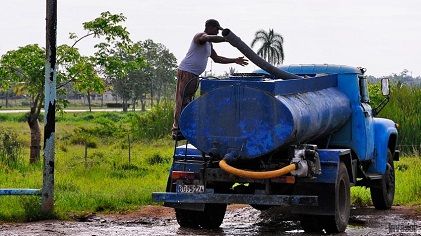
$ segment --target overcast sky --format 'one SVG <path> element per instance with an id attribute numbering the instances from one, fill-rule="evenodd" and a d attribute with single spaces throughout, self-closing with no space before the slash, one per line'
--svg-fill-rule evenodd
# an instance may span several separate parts
<path id="1" fill-rule="evenodd" d="M 222 27 L 229 28 L 249 46 L 256 31 L 262 29 L 267 30 L 271 28 L 284 37 L 285 64 L 327 63 L 366 67 L 368 74 L 378 76 L 387 75 L 407 69 L 415 76 L 421 75 L 421 1 L 417 0 L 337 0 L 333 1 L 299 0 L 216 0 L 208 1 L 186 0 L 58 0 L 58 44 L 73 43 L 68 38 L 68 32 L 74 32 L 83 35 L 82 23 L 98 17 L 101 12 L 123 13 L 127 18 L 126 25 L 134 42 L 149 39 L 163 44 L 173 53 L 180 62 L 186 53 L 194 33 L 203 31 L 205 19 L 214 18 L 220 21 Z M 2 0 L 0 4 L 0 55 L 24 45 L 35 43 L 45 47 L 45 0 Z M 242 55 L 227 43 L 213 45 L 219 56 L 236 57 Z M 94 40 L 86 40 L 78 45 L 84 55 L 92 53 Z M 207 70 L 212 69 L 217 75 L 229 70 L 230 65 L 216 65 L 209 62 Z M 243 68 L 235 67 L 238 72 L 250 72 L 258 68 L 253 64 Z"/>

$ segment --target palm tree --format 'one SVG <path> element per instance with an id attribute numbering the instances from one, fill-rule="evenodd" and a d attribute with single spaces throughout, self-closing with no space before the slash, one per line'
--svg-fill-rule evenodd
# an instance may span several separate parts
<path id="1" fill-rule="evenodd" d="M 275 33 L 273 29 L 269 29 L 268 33 L 264 30 L 260 30 L 255 33 L 255 37 L 251 44 L 251 47 L 255 46 L 256 43 L 261 42 L 262 44 L 260 48 L 258 49 L 257 54 L 270 63 L 275 65 L 282 64 L 284 60 L 283 39 L 282 35 Z"/>

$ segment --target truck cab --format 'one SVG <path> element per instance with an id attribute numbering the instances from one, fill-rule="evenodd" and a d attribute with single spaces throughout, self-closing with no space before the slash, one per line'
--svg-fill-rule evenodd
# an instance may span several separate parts
<path id="1" fill-rule="evenodd" d="M 332 136 L 331 141 L 332 145 L 344 148 L 350 148 L 356 158 L 363 163 L 370 167 L 366 171 L 371 174 L 384 174 L 387 160 L 387 153 L 389 150 L 395 160 L 399 160 L 399 152 L 396 148 L 398 131 L 394 122 L 390 120 L 374 117 L 374 113 L 378 114 L 379 110 L 373 111 L 370 102 L 367 79 L 364 75 L 366 68 L 338 65 L 322 64 L 324 65 L 292 65 L 280 67 L 283 70 L 292 73 L 304 76 L 313 76 L 317 74 L 338 74 L 338 89 L 345 94 L 350 100 L 352 108 L 352 115 L 345 125 Z M 388 90 L 388 85 L 382 82 L 383 90 Z M 389 96 L 388 91 L 383 96 Z M 387 144 L 385 147 L 380 144 Z"/>

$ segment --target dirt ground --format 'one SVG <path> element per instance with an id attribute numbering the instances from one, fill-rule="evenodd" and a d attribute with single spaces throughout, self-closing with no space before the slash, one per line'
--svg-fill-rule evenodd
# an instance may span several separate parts
<path id="1" fill-rule="evenodd" d="M 137 211 L 125 214 L 111 215 L 93 215 L 73 221 L 47 221 L 27 223 L 6 223 L 0 224 L 0 235 L 123 235 L 306 235 L 297 221 L 286 220 L 277 208 L 261 212 L 246 205 L 230 205 L 227 210 L 221 229 L 215 230 L 187 229 L 178 227 L 173 209 L 159 206 L 147 206 Z M 352 208 L 351 217 L 346 232 L 338 235 L 421 235 L 421 211 L 414 208 L 395 206 L 390 210 L 380 212 L 371 207 L 365 208 Z"/>

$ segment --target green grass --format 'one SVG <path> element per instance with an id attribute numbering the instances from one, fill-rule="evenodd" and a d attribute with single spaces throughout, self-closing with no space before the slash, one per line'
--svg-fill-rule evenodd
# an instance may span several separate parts
<path id="1" fill-rule="evenodd" d="M 150 141 L 131 141 L 131 159 L 129 164 L 128 141 L 124 126 L 130 123 L 132 113 L 74 113 L 57 117 L 56 130 L 55 183 L 55 209 L 56 217 L 63 219 L 95 212 L 118 212 L 136 209 L 142 205 L 154 203 L 151 198 L 151 193 L 155 191 L 164 191 L 173 152 L 173 142 L 169 137 L 169 127 L 167 137 Z M 10 167 L 0 163 L 0 188 L 42 188 L 42 165 L 29 165 L 29 141 L 30 133 L 27 124 L 21 118 L 22 114 L 12 114 L 0 123 L 0 129 L 16 133 L 18 141 L 25 147 L 22 151 L 21 159 L 17 165 Z M 44 218 L 39 212 L 40 197 L 34 196 L 1 196 L 0 201 L 0 221 L 30 221 Z M 79 134 L 75 131 L 82 128 L 89 131 L 92 138 L 96 144 L 96 148 L 88 148 L 88 153 L 86 161 L 84 157 L 85 148 L 83 144 L 72 144 L 72 140 Z M 116 129 L 108 133 L 107 129 Z M 105 128 L 106 133 L 102 133 Z"/>
<path id="2" fill-rule="evenodd" d="M 394 205 L 421 205 L 421 157 L 402 157 L 399 162 L 395 162 L 395 176 L 396 180 L 395 193 Z M 352 201 L 354 205 L 361 206 L 371 205 L 371 200 L 370 193 L 369 189 L 362 187 L 354 187 L 351 189 L 352 197 Z"/>
<path id="3" fill-rule="evenodd" d="M 152 204 L 151 193 L 155 191 L 164 191 L 172 153 L 172 142 L 168 139 L 150 143 L 135 143 L 131 150 L 131 162 L 129 166 L 128 151 L 120 142 L 113 145 L 102 145 L 95 149 L 88 149 L 88 159 L 84 160 L 84 146 L 70 145 L 65 151 L 59 149 L 56 151 L 55 186 L 55 210 L 58 217 L 65 219 L 73 215 L 78 215 L 90 212 L 124 211 L 134 209 L 145 204 Z M 23 164 L 20 168 L 8 169 L 3 166 L 0 173 L 0 188 L 42 188 L 42 166 L 31 166 Z M 25 203 L 30 199 L 37 199 L 37 197 L 4 196 L 0 198 L 0 220 L 12 221 L 30 220 L 31 214 L 27 214 L 34 205 Z M 163 161 L 152 165 L 149 160 L 159 155 Z"/>

